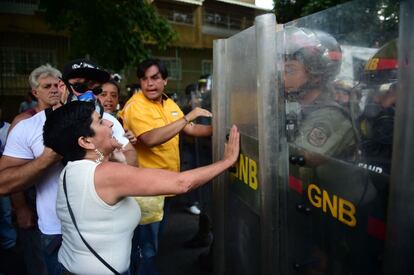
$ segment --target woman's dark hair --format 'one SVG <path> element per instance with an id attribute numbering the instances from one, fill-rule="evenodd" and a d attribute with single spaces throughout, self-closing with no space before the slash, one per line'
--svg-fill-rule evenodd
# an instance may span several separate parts
<path id="1" fill-rule="evenodd" d="M 164 80 L 168 77 L 168 71 L 165 65 L 161 60 L 153 58 L 151 58 L 143 61 L 138 65 L 137 74 L 138 79 L 144 78 L 146 70 L 152 66 L 156 66 L 158 68 L 159 72 Z"/>
<path id="2" fill-rule="evenodd" d="M 82 159 L 85 156 L 86 152 L 83 148 L 78 145 L 78 141 L 79 137 L 90 137 L 95 135 L 94 131 L 91 129 L 92 115 L 95 110 L 95 104 L 91 102 L 73 101 L 55 110 L 47 115 L 47 118 L 43 128 L 43 133 L 44 145 L 52 149 L 63 157 L 62 161 L 65 165 L 68 161 L 73 161 Z"/>

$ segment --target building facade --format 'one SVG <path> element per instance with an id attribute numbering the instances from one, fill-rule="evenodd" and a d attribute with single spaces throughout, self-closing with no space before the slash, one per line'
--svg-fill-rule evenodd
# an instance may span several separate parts
<path id="1" fill-rule="evenodd" d="M 212 73 L 212 50 L 213 40 L 228 37 L 252 25 L 255 17 L 269 11 L 255 5 L 253 0 L 154 0 L 150 3 L 155 6 L 157 11 L 168 20 L 178 35 L 178 39 L 163 52 L 149 44 L 153 55 L 161 59 L 166 63 L 170 73 L 169 83 L 166 90 L 171 93 L 182 93 L 187 85 L 196 81 L 202 75 Z M 70 43 L 70 37 L 68 33 L 57 33 L 50 30 L 43 19 L 43 12 L 38 8 L 39 0 L 0 0 L 0 106 L 3 110 L 3 117 L 8 120 L 14 116 L 19 103 L 30 89 L 27 79 L 30 72 L 41 64 L 48 63 L 60 69 L 69 57 Z M 136 82 L 135 71 L 126 73 L 125 85 Z"/>

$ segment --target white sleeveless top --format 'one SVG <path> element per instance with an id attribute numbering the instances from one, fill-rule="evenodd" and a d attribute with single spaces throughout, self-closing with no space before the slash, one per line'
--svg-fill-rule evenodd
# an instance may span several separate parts
<path id="1" fill-rule="evenodd" d="M 120 273 L 124 272 L 129 268 L 131 247 L 133 232 L 140 219 L 140 208 L 134 199 L 129 197 L 125 198 L 113 206 L 107 204 L 96 193 L 94 182 L 94 175 L 97 164 L 89 160 L 81 160 L 68 163 L 60 177 L 56 208 L 58 217 L 61 221 L 63 238 L 63 242 L 58 254 L 58 260 L 71 272 L 77 274 L 113 274 L 110 270 L 106 267 L 90 252 L 81 239 L 73 223 L 68 210 L 63 185 L 63 175 L 66 170 L 66 183 L 69 202 L 75 217 L 79 230 L 84 238 L 95 251 L 108 263 Z"/>

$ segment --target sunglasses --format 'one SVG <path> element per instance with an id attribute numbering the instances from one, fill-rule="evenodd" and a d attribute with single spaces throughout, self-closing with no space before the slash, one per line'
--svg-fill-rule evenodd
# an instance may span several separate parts
<path id="1" fill-rule="evenodd" d="M 92 91 L 95 95 L 102 93 L 102 88 L 103 87 L 99 86 L 93 88 L 89 88 L 97 84 L 93 81 L 87 81 L 82 83 L 81 82 L 77 82 L 72 84 L 70 82 L 69 85 L 70 85 L 72 89 L 79 93 L 84 93 L 88 91 Z"/>

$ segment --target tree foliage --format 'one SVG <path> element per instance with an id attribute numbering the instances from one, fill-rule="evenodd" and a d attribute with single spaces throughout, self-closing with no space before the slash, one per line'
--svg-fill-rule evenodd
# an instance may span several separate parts
<path id="1" fill-rule="evenodd" d="M 285 23 L 299 18 L 337 5 L 343 3 L 350 1 L 351 0 L 274 0 L 274 7 L 277 19 L 279 23 Z"/>
<path id="2" fill-rule="evenodd" d="M 70 57 L 80 57 L 88 55 L 102 66 L 116 70 L 136 65 L 141 60 L 151 54 L 147 43 L 156 45 L 163 50 L 169 43 L 175 39 L 176 35 L 167 21 L 156 13 L 154 7 L 142 0 L 86 0 L 82 1 L 74 0 L 57 1 L 53 0 L 40 0 L 40 7 L 45 13 L 46 22 L 56 31 L 68 31 L 70 35 Z"/>
<path id="3" fill-rule="evenodd" d="M 374 47 L 382 45 L 392 39 L 395 39 L 398 34 L 399 10 L 399 0 L 371 0 L 355 1 L 342 6 L 336 6 L 342 3 L 351 1 L 337 0 L 275 0 L 275 10 L 278 23 L 287 23 L 292 21 L 301 26 L 323 30 L 335 36 L 338 41 L 342 43 L 350 44 L 368 47 Z M 314 16 L 305 16 L 313 13 L 330 8 L 335 6 L 336 7 Z"/>

